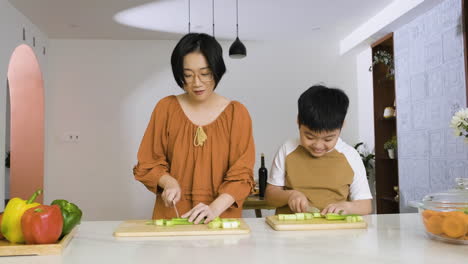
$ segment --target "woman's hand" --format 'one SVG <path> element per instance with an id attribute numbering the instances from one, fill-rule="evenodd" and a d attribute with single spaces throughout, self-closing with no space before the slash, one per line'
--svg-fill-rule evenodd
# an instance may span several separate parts
<path id="1" fill-rule="evenodd" d="M 302 193 L 298 191 L 293 190 L 290 195 L 288 200 L 288 204 L 290 208 L 293 212 L 298 213 L 307 212 L 309 202 L 306 196 Z"/>
<path id="2" fill-rule="evenodd" d="M 159 185 L 164 189 L 161 195 L 166 207 L 173 207 L 173 205 L 179 201 L 181 197 L 181 190 L 179 185 L 176 179 L 175 180 L 172 176 L 166 175 L 165 175 L 160 178 Z"/>
<path id="3" fill-rule="evenodd" d="M 182 215 L 182 218 L 187 218 L 188 216 L 188 221 L 193 223 L 195 224 L 199 224 L 204 218 L 204 224 L 206 224 L 213 220 L 216 217 L 220 215 L 216 213 L 215 213 L 213 209 L 209 206 L 203 203 L 200 203 L 196 205 L 196 206 L 186 213 Z"/>
<path id="4" fill-rule="evenodd" d="M 195 224 L 199 224 L 203 218 L 204 220 L 203 224 L 207 224 L 220 215 L 227 209 L 235 202 L 234 198 L 230 195 L 225 193 L 221 193 L 209 206 L 203 203 L 198 204 L 188 212 L 182 215 L 183 218 L 188 217 L 190 222 L 194 222 Z"/>

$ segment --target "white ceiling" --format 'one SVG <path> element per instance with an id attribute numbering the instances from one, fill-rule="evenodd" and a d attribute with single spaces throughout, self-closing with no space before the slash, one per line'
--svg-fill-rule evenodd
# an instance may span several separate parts
<path id="1" fill-rule="evenodd" d="M 188 31 L 188 0 L 33 0 L 9 0 L 10 3 L 26 16 L 45 33 L 51 38 L 136 39 L 177 39 Z M 242 40 L 312 39 L 318 34 L 329 34 L 339 39 L 343 38 L 394 0 L 239 0 L 239 34 Z M 234 39 L 236 33 L 235 29 L 236 17 L 236 0 L 215 0 L 215 36 L 220 39 Z M 212 33 L 212 0 L 191 0 L 191 17 L 192 31 Z"/>

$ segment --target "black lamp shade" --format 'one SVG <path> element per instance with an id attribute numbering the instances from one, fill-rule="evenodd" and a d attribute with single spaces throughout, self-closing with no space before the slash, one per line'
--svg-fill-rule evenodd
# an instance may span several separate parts
<path id="1" fill-rule="evenodd" d="M 232 58 L 239 59 L 243 58 L 247 55 L 246 48 L 239 38 L 237 37 L 231 46 L 229 50 L 229 56 Z"/>

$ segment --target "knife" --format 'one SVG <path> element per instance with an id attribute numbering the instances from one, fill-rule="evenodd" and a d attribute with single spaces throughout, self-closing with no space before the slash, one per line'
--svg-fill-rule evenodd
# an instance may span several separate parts
<path id="1" fill-rule="evenodd" d="M 180 218 L 179 213 L 174 200 L 173 199 L 173 204 L 176 214 L 177 218 Z"/>
<path id="2" fill-rule="evenodd" d="M 305 211 L 312 213 L 320 213 L 320 210 L 312 205 L 313 204 L 309 202 L 308 207 L 307 205 L 307 210 Z"/>

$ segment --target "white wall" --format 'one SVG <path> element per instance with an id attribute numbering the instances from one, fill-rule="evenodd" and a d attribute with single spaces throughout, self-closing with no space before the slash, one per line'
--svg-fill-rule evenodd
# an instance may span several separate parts
<path id="1" fill-rule="evenodd" d="M 358 111 L 358 127 L 359 141 L 364 142 L 369 150 L 373 150 L 375 142 L 374 129 L 374 120 L 373 93 L 372 72 L 368 71 L 369 67 L 372 63 L 372 51 L 370 47 L 366 45 L 356 57 L 357 77 L 357 92 L 359 100 Z"/>
<path id="2" fill-rule="evenodd" d="M 468 177 L 468 144 L 463 143 L 463 138 L 454 136 L 452 130 L 449 126 L 451 118 L 455 112 L 462 108 L 466 107 L 466 93 L 463 39 L 461 27 L 462 0 L 446 0 L 432 9 L 396 31 L 394 36 L 397 118 L 399 178 L 400 194 L 400 212 L 409 212 L 417 210 L 408 206 L 408 202 L 421 199 L 429 193 L 444 191 L 456 187 L 455 178 Z"/>
<path id="3" fill-rule="evenodd" d="M 6 119 L 6 88 L 8 67 L 10 58 L 15 48 L 22 44 L 28 44 L 35 52 L 42 71 L 45 84 L 45 88 L 47 91 L 47 57 L 42 54 L 43 47 L 47 47 L 48 40 L 46 35 L 45 35 L 25 17 L 14 8 L 11 5 L 7 0 L 0 0 L 0 31 L 1 35 L 0 44 L 0 211 L 4 210 L 5 188 L 5 173 L 4 162 L 5 156 L 5 139 L 6 133 L 5 129 Z M 23 41 L 22 36 L 23 26 L 26 31 L 26 41 Z M 33 35 L 36 40 L 36 47 L 33 47 Z"/>
<path id="4" fill-rule="evenodd" d="M 150 217 L 155 197 L 133 178 L 132 171 L 140 141 L 155 103 L 164 96 L 181 92 L 173 80 L 169 60 L 175 41 L 122 41 L 100 40 L 50 40 L 50 89 L 47 100 L 47 125 L 49 129 L 47 136 L 47 156 L 48 198 L 65 197 L 76 202 L 84 209 L 84 220 L 112 220 Z M 298 96 L 308 87 L 319 82 L 343 88 L 351 98 L 350 114 L 342 137 L 351 143 L 358 141 L 356 74 L 355 52 L 342 57 L 338 57 L 338 41 L 331 41 L 324 37 L 314 42 L 285 41 L 281 42 L 245 42 L 249 54 L 244 60 L 232 60 L 227 55 L 230 43 L 222 43 L 228 70 L 217 89 L 219 93 L 247 105 L 253 120 L 257 157 L 264 151 L 268 165 L 280 144 L 289 137 L 297 135 L 296 117 Z M 80 133 L 81 140 L 77 143 L 66 143 L 60 138 L 67 132 Z"/>

